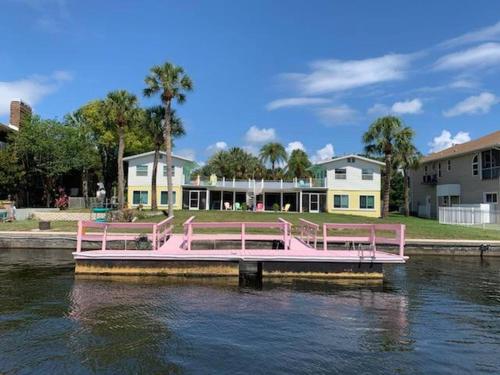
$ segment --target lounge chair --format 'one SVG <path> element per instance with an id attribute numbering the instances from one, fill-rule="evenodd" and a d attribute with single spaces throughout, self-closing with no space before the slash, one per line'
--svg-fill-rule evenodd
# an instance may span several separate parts
<path id="1" fill-rule="evenodd" d="M 230 203 L 228 202 L 224 202 L 224 206 L 225 210 L 232 210 L 232 207 Z"/>
<path id="2" fill-rule="evenodd" d="M 291 205 L 288 203 L 283 207 L 282 207 L 281 211 L 284 212 L 288 212 L 290 208 Z"/>
<path id="3" fill-rule="evenodd" d="M 264 207 L 263 203 L 259 202 L 261 203 L 257 203 L 256 207 L 256 211 L 264 211 Z"/>
<path id="4" fill-rule="evenodd" d="M 241 204 L 239 202 L 235 202 L 234 206 L 235 210 L 241 210 L 242 208 L 241 209 Z"/>

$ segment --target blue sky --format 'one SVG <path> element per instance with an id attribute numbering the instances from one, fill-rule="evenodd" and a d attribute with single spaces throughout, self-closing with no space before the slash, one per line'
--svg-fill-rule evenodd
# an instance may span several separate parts
<path id="1" fill-rule="evenodd" d="M 179 111 L 187 127 L 187 136 L 176 142 L 176 152 L 203 161 L 216 149 L 238 145 L 254 152 L 265 142 L 276 139 L 291 148 L 305 148 L 314 160 L 362 150 L 361 135 L 377 116 L 393 112 L 415 129 L 417 146 L 426 153 L 500 129 L 500 1 L 425 1 L 411 3 L 398 1 L 251 1 L 125 1 L 3 0 L 0 16 L 0 122 L 6 122 L 9 99 L 19 97 L 31 103 L 37 113 L 44 117 L 59 118 L 90 100 L 104 97 L 109 90 L 126 89 L 138 95 L 144 107 L 155 101 L 142 99 L 143 80 L 151 66 L 168 60 L 183 66 L 194 82 L 195 88 Z"/>

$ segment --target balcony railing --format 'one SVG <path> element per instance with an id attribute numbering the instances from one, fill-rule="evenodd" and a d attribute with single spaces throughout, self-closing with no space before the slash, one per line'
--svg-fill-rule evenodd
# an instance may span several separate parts
<path id="1" fill-rule="evenodd" d="M 258 180 L 250 179 L 246 180 L 232 179 L 227 179 L 223 177 L 222 179 L 207 179 L 199 176 L 193 179 L 185 180 L 185 185 L 205 187 L 209 187 L 230 188 L 251 190 L 256 189 L 264 189 L 281 190 L 297 188 L 326 188 L 326 179 L 322 178 L 317 179 L 315 178 L 310 178 L 286 180 Z"/>

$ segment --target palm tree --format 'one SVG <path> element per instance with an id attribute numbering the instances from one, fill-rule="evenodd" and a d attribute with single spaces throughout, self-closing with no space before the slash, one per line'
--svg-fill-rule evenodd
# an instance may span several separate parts
<path id="1" fill-rule="evenodd" d="M 275 142 L 271 142 L 262 146 L 261 150 L 259 155 L 262 162 L 264 163 L 271 162 L 271 169 L 273 177 L 275 177 L 275 165 L 287 161 L 287 154 L 285 149 L 283 145 L 279 143 Z"/>
<path id="2" fill-rule="evenodd" d="M 118 137 L 118 155 L 117 159 L 118 179 L 118 204 L 121 209 L 124 207 L 124 176 L 123 159 L 125 148 L 125 134 L 127 129 L 135 119 L 138 113 L 138 109 L 137 105 L 138 101 L 136 96 L 124 90 L 119 90 L 108 93 L 105 101 L 105 107 L 110 120 L 114 122 L 116 126 Z"/>
<path id="3" fill-rule="evenodd" d="M 363 134 L 363 141 L 365 145 L 365 151 L 369 154 L 384 155 L 385 163 L 385 168 L 383 192 L 383 202 L 382 217 L 387 217 L 389 213 L 389 204 L 391 184 L 391 180 L 394 146 L 397 139 L 398 135 L 402 128 L 402 123 L 400 119 L 394 116 L 385 116 L 378 119 L 370 125 L 369 129 Z"/>
<path id="4" fill-rule="evenodd" d="M 150 97 L 159 93 L 162 104 L 165 110 L 164 117 L 164 130 L 163 134 L 166 154 L 168 201 L 168 217 L 173 216 L 173 202 L 172 175 L 172 101 L 176 100 L 180 104 L 184 103 L 186 99 L 185 93 L 192 90 L 193 84 L 189 76 L 185 74 L 184 69 L 166 61 L 163 65 L 155 65 L 150 69 L 150 73 L 145 79 L 146 88 L 144 90 L 144 96 Z"/>
<path id="5" fill-rule="evenodd" d="M 409 127 L 405 127 L 397 134 L 395 145 L 396 152 L 395 157 L 397 166 L 403 171 L 404 209 L 405 216 L 409 216 L 410 212 L 409 201 L 409 170 L 418 168 L 421 156 L 421 155 L 413 143 L 414 131 Z"/>
<path id="6" fill-rule="evenodd" d="M 162 106 L 158 105 L 145 109 L 145 122 L 144 127 L 146 131 L 151 137 L 154 147 L 154 153 L 152 177 L 151 209 L 156 211 L 158 207 L 157 200 L 157 173 L 160 151 L 164 143 L 164 116 L 165 108 Z M 185 135 L 185 130 L 181 119 L 177 117 L 174 110 L 172 110 L 171 120 L 172 128 L 172 137 L 175 138 Z"/>
<path id="7" fill-rule="evenodd" d="M 311 167 L 311 163 L 309 160 L 308 156 L 304 151 L 299 149 L 296 149 L 292 151 L 288 160 L 287 170 L 290 177 L 300 178 L 309 177 L 309 168 Z"/>

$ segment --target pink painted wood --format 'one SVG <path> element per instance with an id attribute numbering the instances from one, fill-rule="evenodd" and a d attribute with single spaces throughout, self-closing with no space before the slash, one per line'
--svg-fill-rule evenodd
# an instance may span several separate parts
<path id="1" fill-rule="evenodd" d="M 317 234 L 319 229 L 319 225 L 303 219 L 299 219 L 299 223 L 300 237 L 301 240 L 308 245 L 311 246 L 311 242 L 312 242 L 313 248 L 316 249 L 317 247 Z"/>

